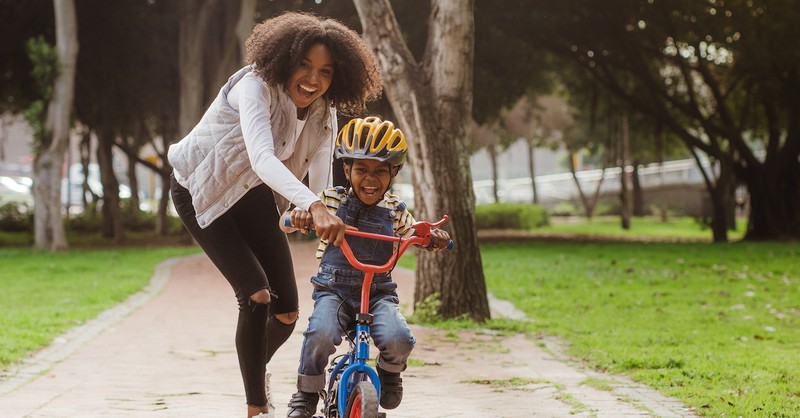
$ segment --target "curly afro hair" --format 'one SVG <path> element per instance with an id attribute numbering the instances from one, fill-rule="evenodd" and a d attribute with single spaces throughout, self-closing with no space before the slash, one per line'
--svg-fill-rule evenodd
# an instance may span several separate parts
<path id="1" fill-rule="evenodd" d="M 314 45 L 323 44 L 329 49 L 334 61 L 333 79 L 326 95 L 339 112 L 349 115 L 357 115 L 366 111 L 366 102 L 379 98 L 384 87 L 377 60 L 358 33 L 336 20 L 298 12 L 287 12 L 257 24 L 246 42 L 246 62 L 254 64 L 259 75 L 268 84 L 274 86 L 286 86 L 292 73 L 299 67 L 308 50 Z"/>

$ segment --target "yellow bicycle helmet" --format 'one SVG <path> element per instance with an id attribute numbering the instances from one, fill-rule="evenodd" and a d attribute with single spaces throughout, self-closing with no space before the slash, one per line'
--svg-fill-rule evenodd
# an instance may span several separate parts
<path id="1" fill-rule="evenodd" d="M 384 121 L 377 117 L 372 116 L 364 118 L 356 118 L 347 123 L 339 132 L 336 141 L 335 158 L 370 159 L 389 163 L 393 166 L 400 166 L 404 164 L 408 146 L 404 134 L 389 121 Z"/>

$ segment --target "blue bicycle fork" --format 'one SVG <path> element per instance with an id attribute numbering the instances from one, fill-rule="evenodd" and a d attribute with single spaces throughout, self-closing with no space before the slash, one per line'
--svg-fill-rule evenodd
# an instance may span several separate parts
<path id="1" fill-rule="evenodd" d="M 372 321 L 372 315 L 367 313 L 361 313 L 356 316 L 357 320 L 355 334 L 355 350 L 337 364 L 332 372 L 331 376 L 335 376 L 335 374 L 345 361 L 350 360 L 350 365 L 346 367 L 340 378 L 337 396 L 338 411 L 345 411 L 349 395 L 357 383 L 364 380 L 366 375 L 375 387 L 380 397 L 380 384 L 379 377 L 376 371 L 367 364 L 369 357 L 370 339 L 369 326 Z M 354 373 L 358 373 L 354 379 L 350 379 Z"/>

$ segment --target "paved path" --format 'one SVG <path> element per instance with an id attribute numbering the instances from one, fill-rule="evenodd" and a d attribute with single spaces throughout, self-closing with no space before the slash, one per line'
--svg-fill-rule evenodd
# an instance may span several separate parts
<path id="1" fill-rule="evenodd" d="M 233 343 L 237 304 L 227 283 L 203 255 L 162 262 L 147 289 L 130 300 L 58 339 L 51 347 L 0 378 L 0 418 L 38 417 L 244 417 L 245 402 Z M 404 374 L 405 392 L 403 405 L 387 413 L 389 417 L 419 418 L 424 417 L 684 417 L 693 416 L 683 405 L 623 378 L 599 374 L 582 368 L 561 354 L 553 342 L 529 340 L 521 336 L 502 337 L 490 334 L 452 333 L 413 326 L 418 341 L 409 370 Z M 305 320 L 311 309 L 309 278 L 316 268 L 311 241 L 292 241 L 301 299 L 301 321 L 286 345 L 278 351 L 269 366 L 273 374 L 273 390 L 278 418 L 286 415 L 286 404 L 294 390 L 294 382 Z M 403 302 L 412 300 L 414 273 L 400 268 L 395 270 Z M 513 314 L 513 308 L 497 303 L 495 314 Z M 605 385 L 585 384 L 602 380 Z M 502 385 L 515 380 L 518 385 Z"/>

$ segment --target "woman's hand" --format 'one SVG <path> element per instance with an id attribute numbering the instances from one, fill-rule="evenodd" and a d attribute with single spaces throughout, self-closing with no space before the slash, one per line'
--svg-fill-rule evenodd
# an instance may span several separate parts
<path id="1" fill-rule="evenodd" d="M 316 201 L 309 207 L 309 211 L 312 217 L 315 230 L 318 237 L 329 242 L 338 247 L 344 239 L 344 233 L 346 226 L 340 218 L 330 213 L 324 204 L 320 201 Z"/>
<path id="2" fill-rule="evenodd" d="M 300 208 L 295 208 L 289 213 L 289 218 L 291 222 L 291 227 L 298 229 L 305 234 L 309 233 L 312 223 L 312 217 L 311 213 Z"/>

